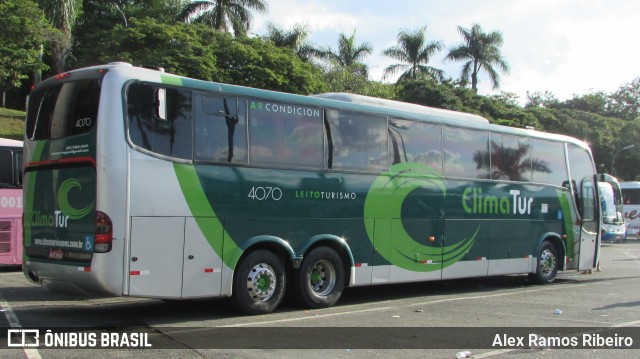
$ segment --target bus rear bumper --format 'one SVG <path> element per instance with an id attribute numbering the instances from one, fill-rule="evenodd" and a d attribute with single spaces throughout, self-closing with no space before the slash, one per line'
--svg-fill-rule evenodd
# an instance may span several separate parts
<path id="1" fill-rule="evenodd" d="M 29 261 L 23 265 L 23 272 L 26 278 L 30 281 L 41 286 L 48 291 L 83 296 L 123 296 L 121 282 L 113 283 L 106 278 L 102 278 L 89 267 L 79 267 Z"/>

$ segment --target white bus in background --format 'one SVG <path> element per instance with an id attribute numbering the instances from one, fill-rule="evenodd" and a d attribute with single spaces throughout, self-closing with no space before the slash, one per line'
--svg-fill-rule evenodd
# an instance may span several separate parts
<path id="1" fill-rule="evenodd" d="M 628 239 L 638 239 L 640 230 L 640 182 L 636 181 L 620 183 L 623 197 L 624 217 L 627 224 L 626 237 Z"/>
<path id="2" fill-rule="evenodd" d="M 601 217 L 602 223 L 601 230 L 602 234 L 601 238 L 603 242 L 615 242 L 624 241 L 626 237 L 625 219 L 623 215 L 624 211 L 622 201 L 622 195 L 620 186 L 616 178 L 607 174 L 599 174 L 598 183 L 598 187 L 600 196 L 602 216 Z"/>

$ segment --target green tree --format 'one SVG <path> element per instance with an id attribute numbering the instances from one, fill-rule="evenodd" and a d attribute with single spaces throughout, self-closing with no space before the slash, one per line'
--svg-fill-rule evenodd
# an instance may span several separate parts
<path id="1" fill-rule="evenodd" d="M 230 34 L 219 32 L 205 25 L 178 23 L 168 25 L 149 18 L 141 19 L 131 18 L 128 26 L 118 25 L 112 30 L 103 31 L 101 37 L 106 40 L 103 45 L 91 47 L 93 51 L 86 51 L 81 65 L 119 61 L 126 61 L 136 65 L 150 65 L 163 67 L 167 72 L 199 79 L 301 94 L 309 94 L 324 91 L 321 71 L 310 64 L 302 61 L 294 53 L 276 47 L 271 43 L 260 38 L 235 38 Z"/>
<path id="2" fill-rule="evenodd" d="M 549 91 L 542 92 L 538 91 L 531 92 L 527 91 L 527 101 L 524 108 L 543 107 L 548 108 L 556 106 L 560 102 L 553 93 Z"/>
<path id="3" fill-rule="evenodd" d="M 339 35 L 338 42 L 338 48 L 335 52 L 330 48 L 323 48 L 318 54 L 320 58 L 325 60 L 339 69 L 353 73 L 362 76 L 365 80 L 368 76 L 368 70 L 367 66 L 360 62 L 364 57 L 371 54 L 373 50 L 372 46 L 367 42 L 360 44 L 356 44 L 355 33 L 355 29 L 350 37 L 343 33 Z"/>
<path id="4" fill-rule="evenodd" d="M 553 105 L 556 108 L 571 109 L 594 113 L 606 116 L 607 110 L 608 95 L 601 91 L 593 91 L 584 95 L 576 95 L 572 98 L 563 102 L 559 102 Z"/>
<path id="5" fill-rule="evenodd" d="M 215 50 L 216 37 L 213 30 L 205 27 L 178 23 L 171 25 L 164 24 L 151 18 L 140 19 L 132 18 L 128 20 L 128 26 L 117 24 L 114 29 L 102 31 L 100 35 L 103 42 L 100 46 L 92 46 L 83 52 L 84 56 L 79 63 L 80 67 L 98 63 L 107 63 L 115 61 L 123 61 L 138 65 L 146 65 L 162 67 L 168 72 L 210 81 L 214 79 L 218 72 Z"/>
<path id="6" fill-rule="evenodd" d="M 635 120 L 640 118 L 640 76 L 632 81 L 621 86 L 614 93 L 609 96 L 607 106 L 609 112 L 614 116 L 627 120 Z"/>
<path id="7" fill-rule="evenodd" d="M 33 0 L 5 0 L 0 2 L 0 28 L 3 38 L 0 48 L 0 88 L 3 92 L 12 88 L 20 86 L 23 80 L 29 78 L 30 74 L 39 69 L 42 64 L 38 62 L 39 45 L 43 43 L 52 30 L 47 22 L 42 11 Z"/>
<path id="8" fill-rule="evenodd" d="M 39 0 L 40 5 L 50 23 L 58 32 L 51 41 L 51 55 L 53 68 L 56 73 L 65 72 L 67 59 L 71 53 L 72 43 L 72 31 L 78 16 L 81 11 L 82 4 L 82 0 Z"/>
<path id="9" fill-rule="evenodd" d="M 503 58 L 500 51 L 500 47 L 503 43 L 503 38 L 501 32 L 495 31 L 487 33 L 483 32 L 479 24 L 474 24 L 470 30 L 460 26 L 459 25 L 458 30 L 463 39 L 463 43 L 456 46 L 451 49 L 446 57 L 447 60 L 458 61 L 465 61 L 461 74 L 460 79 L 465 85 L 471 78 L 471 90 L 477 94 L 478 75 L 482 69 L 486 71 L 492 83 L 494 89 L 499 88 L 499 76 L 495 66 L 507 75 L 509 71 L 509 67 L 507 63 Z"/>
<path id="10" fill-rule="evenodd" d="M 228 32 L 232 32 L 237 36 L 246 35 L 250 27 L 252 17 L 250 10 L 257 11 L 261 13 L 268 13 L 266 1 L 260 0 L 195 0 L 186 4 L 178 19 L 188 21 L 192 18 L 194 22 L 204 24 L 210 26 L 219 31 Z"/>
<path id="11" fill-rule="evenodd" d="M 432 79 L 419 79 L 414 81 L 410 80 L 403 82 L 399 88 L 398 97 L 402 101 L 433 107 L 454 110 L 462 110 L 463 106 L 462 102 L 455 92 L 453 86 L 450 82 L 440 83 Z"/>
<path id="12" fill-rule="evenodd" d="M 404 63 L 390 65 L 384 71 L 384 79 L 400 70 L 405 70 L 398 80 L 400 82 L 410 79 L 415 80 L 422 75 L 442 82 L 444 79 L 444 71 L 428 65 L 429 62 L 434 53 L 442 49 L 443 45 L 441 41 L 432 41 L 427 43 L 425 38 L 426 26 L 413 31 L 401 31 L 398 35 L 398 44 L 383 51 L 383 54 Z"/>
<path id="13" fill-rule="evenodd" d="M 268 32 L 266 38 L 267 40 L 272 42 L 275 46 L 283 48 L 288 48 L 294 51 L 298 57 L 304 61 L 308 61 L 314 57 L 319 55 L 320 51 L 306 41 L 309 34 L 308 29 L 302 25 L 294 25 L 293 29 L 287 30 L 281 29 L 272 24 L 268 24 L 267 29 Z"/>

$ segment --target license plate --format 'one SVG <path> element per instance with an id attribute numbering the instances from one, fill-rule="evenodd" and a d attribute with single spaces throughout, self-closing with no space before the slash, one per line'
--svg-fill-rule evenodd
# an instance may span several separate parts
<path id="1" fill-rule="evenodd" d="M 53 259 L 59 260 L 63 259 L 64 254 L 64 250 L 60 249 L 51 249 L 49 252 L 48 258 Z"/>

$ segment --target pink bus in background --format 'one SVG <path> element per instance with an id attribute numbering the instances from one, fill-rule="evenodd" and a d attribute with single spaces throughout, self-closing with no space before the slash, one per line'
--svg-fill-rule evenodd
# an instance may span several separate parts
<path id="1" fill-rule="evenodd" d="M 22 190 L 22 149 L 23 143 L 20 141 L 0 138 L 0 266 L 16 266 L 22 264 L 22 213 L 23 209 Z"/>

